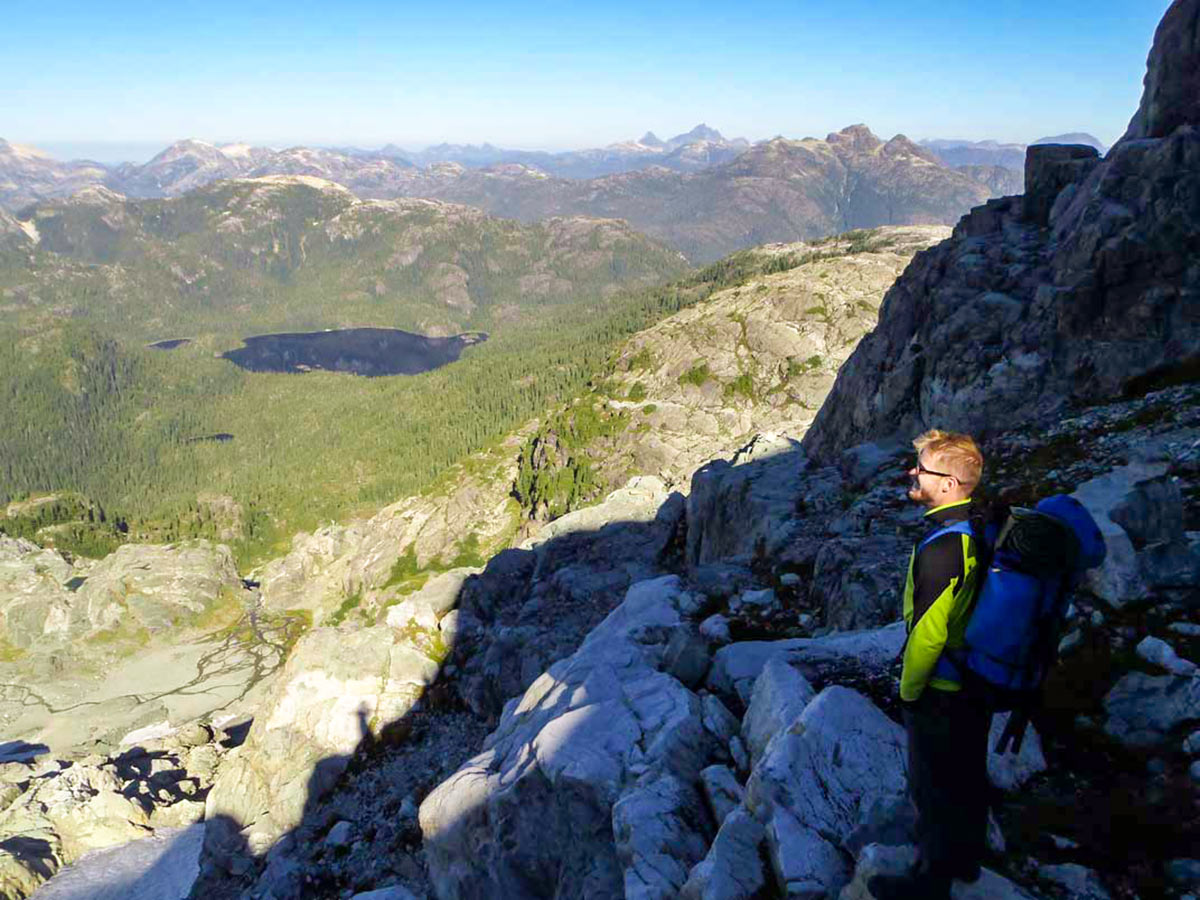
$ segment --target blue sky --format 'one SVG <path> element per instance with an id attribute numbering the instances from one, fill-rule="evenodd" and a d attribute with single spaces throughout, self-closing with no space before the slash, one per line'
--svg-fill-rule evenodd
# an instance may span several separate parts
<path id="1" fill-rule="evenodd" d="M 704 121 L 731 137 L 820 136 L 854 122 L 866 122 L 877 134 L 1027 141 L 1049 134 L 1086 129 L 1108 143 L 1120 136 L 1140 97 L 1146 55 L 1168 0 L 993 0 L 873 2 L 862 0 L 747 0 L 741 3 L 535 3 L 273 2 L 34 2 L 4 0 L 0 47 L 6 89 L 0 93 L 0 137 L 62 151 L 78 146 L 121 145 L 144 156 L 173 139 L 243 140 L 277 146 L 299 143 L 420 146 L 442 140 L 559 149 L 607 144 L 653 130 L 663 138 Z"/>

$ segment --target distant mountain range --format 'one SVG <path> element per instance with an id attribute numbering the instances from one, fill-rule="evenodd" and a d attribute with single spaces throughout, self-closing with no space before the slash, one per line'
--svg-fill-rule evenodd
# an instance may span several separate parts
<path id="1" fill-rule="evenodd" d="M 145 163 L 110 166 L 90 161 L 58 161 L 40 150 L 0 140 L 0 209 L 15 210 L 34 202 L 63 198 L 86 186 L 103 186 L 131 197 L 174 197 L 215 180 L 272 175 L 310 175 L 340 183 L 363 197 L 388 197 L 403 193 L 395 188 L 413 169 L 449 162 L 472 168 L 519 164 L 557 177 L 585 179 L 657 166 L 680 172 L 695 171 L 733 159 L 751 146 L 745 139 L 726 140 L 719 132 L 703 124 L 663 142 L 650 131 L 638 141 L 628 141 L 601 148 L 557 153 L 501 149 L 486 143 L 480 146 L 442 144 L 419 151 L 407 151 L 391 144 L 378 151 L 301 147 L 279 150 L 239 143 L 220 146 L 192 139 L 176 142 Z"/>
<path id="2" fill-rule="evenodd" d="M 425 167 L 440 162 L 455 162 L 472 169 L 507 164 L 521 164 L 558 177 L 585 179 L 637 170 L 655 165 L 682 172 L 695 171 L 733 159 L 751 146 L 744 138 L 727 139 L 718 131 L 701 123 L 688 132 L 663 141 L 650 131 L 639 139 L 617 143 L 601 148 L 556 153 L 502 149 L 491 145 L 463 145 L 441 144 L 418 151 L 409 151 L 390 145 L 379 151 L 379 155 L 403 159 Z"/>
<path id="3" fill-rule="evenodd" d="M 494 215 L 529 222 L 565 215 L 624 219 L 640 231 L 671 244 L 697 263 L 712 260 L 739 249 L 767 242 L 805 240 L 851 229 L 898 224 L 950 224 L 969 209 L 991 197 L 1021 192 L 1022 175 L 1002 166 L 976 165 L 955 169 L 901 134 L 884 143 L 864 125 L 851 126 L 822 140 L 778 138 L 747 147 L 745 141 L 727 141 L 717 132 L 703 125 L 663 142 L 650 132 L 639 140 L 595 151 L 544 155 L 540 165 L 510 159 L 513 152 L 484 147 L 435 148 L 431 156 L 458 156 L 471 162 L 435 161 L 420 166 L 390 150 L 373 153 L 300 147 L 279 151 L 242 144 L 218 146 L 192 140 L 175 143 L 146 163 L 108 168 L 88 162 L 60 163 L 26 149 L 0 142 L 0 207 L 15 211 L 35 201 L 68 196 L 87 186 L 100 187 L 134 198 L 176 197 L 218 180 L 275 175 L 314 176 L 343 186 L 362 199 L 433 198 L 476 207 Z M 627 170 L 592 178 L 569 178 L 548 169 L 584 171 L 586 155 L 593 154 L 593 167 L 624 165 Z"/>
<path id="4" fill-rule="evenodd" d="M 922 146 L 928 149 L 948 166 L 999 166 L 1023 173 L 1027 145 L 1018 143 L 1002 143 L 990 140 L 975 142 L 961 140 L 931 139 L 920 142 Z M 1033 142 L 1034 145 L 1055 143 L 1070 144 L 1084 144 L 1095 147 L 1103 156 L 1108 148 L 1098 139 L 1087 133 L 1075 132 L 1041 138 Z"/>
<path id="5" fill-rule="evenodd" d="M 742 248 L 764 243 L 804 240 L 853 229 L 895 224 L 952 224 L 968 209 L 993 197 L 1021 192 L 1023 176 L 1002 167 L 949 168 L 928 151 L 900 134 L 885 143 L 862 124 L 829 135 L 825 140 L 778 138 L 757 144 L 733 160 L 692 173 L 674 172 L 658 167 L 588 180 L 558 179 L 538 170 L 513 164 L 474 170 L 455 164 L 439 164 L 411 174 L 399 185 L 406 195 L 438 198 L 480 208 L 496 215 L 530 222 L 562 214 L 624 219 L 640 231 L 678 247 L 693 261 L 710 261 Z"/>

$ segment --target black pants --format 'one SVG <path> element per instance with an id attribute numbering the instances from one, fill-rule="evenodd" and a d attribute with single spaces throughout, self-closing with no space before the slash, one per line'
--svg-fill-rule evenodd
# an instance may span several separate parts
<path id="1" fill-rule="evenodd" d="M 986 765 L 991 714 L 977 698 L 964 692 L 949 692 L 927 687 L 917 701 L 903 704 L 908 744 L 908 787 L 918 813 L 917 836 L 922 870 L 940 877 L 952 877 L 981 862 L 986 845 L 989 784 Z"/>

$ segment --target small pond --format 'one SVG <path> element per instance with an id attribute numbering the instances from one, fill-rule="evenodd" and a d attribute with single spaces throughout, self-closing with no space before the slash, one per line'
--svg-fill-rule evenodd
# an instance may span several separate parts
<path id="1" fill-rule="evenodd" d="M 314 370 L 345 372 L 366 376 L 409 375 L 432 370 L 458 359 L 463 349 L 488 339 L 486 333 L 470 333 L 449 337 L 429 337 L 400 330 L 383 328 L 354 328 L 306 333 L 287 333 L 252 336 L 244 339 L 242 348 L 225 352 L 222 356 L 244 369 L 256 372 L 297 373 Z"/>
<path id="2" fill-rule="evenodd" d="M 184 443 L 202 443 L 209 442 L 224 443 L 234 440 L 234 434 L 224 432 L 214 433 L 215 434 L 196 436 L 185 439 Z"/>
<path id="3" fill-rule="evenodd" d="M 170 339 L 162 340 L 148 344 L 147 347 L 151 349 L 166 350 L 172 350 L 185 345 L 191 343 L 191 339 L 185 338 Z"/>

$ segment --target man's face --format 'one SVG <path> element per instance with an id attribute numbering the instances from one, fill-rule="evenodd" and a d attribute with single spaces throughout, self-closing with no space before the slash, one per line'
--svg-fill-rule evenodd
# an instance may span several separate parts
<path id="1" fill-rule="evenodd" d="M 910 484 L 908 492 L 909 499 L 922 505 L 932 508 L 945 502 L 949 490 L 956 488 L 958 483 L 955 477 L 948 474 L 936 456 L 922 452 L 918 457 L 916 465 L 909 469 Z"/>

